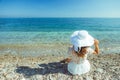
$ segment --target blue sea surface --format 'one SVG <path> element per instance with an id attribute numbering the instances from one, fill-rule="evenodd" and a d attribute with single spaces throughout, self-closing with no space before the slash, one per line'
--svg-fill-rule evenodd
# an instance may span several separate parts
<path id="1" fill-rule="evenodd" d="M 112 52 L 116 53 L 120 52 L 120 18 L 0 18 L 0 45 L 9 44 L 9 45 L 18 44 L 47 44 L 70 44 L 70 35 L 76 30 L 86 30 L 95 38 L 97 38 L 100 42 L 100 49 L 102 50 L 106 50 L 109 52 L 113 51 Z"/>
<path id="2" fill-rule="evenodd" d="M 0 31 L 17 31 L 28 32 L 32 31 L 32 32 L 36 31 L 41 32 L 54 32 L 63 31 L 61 32 L 67 31 L 71 31 L 83 29 L 90 31 L 120 31 L 120 18 L 0 18 Z"/>

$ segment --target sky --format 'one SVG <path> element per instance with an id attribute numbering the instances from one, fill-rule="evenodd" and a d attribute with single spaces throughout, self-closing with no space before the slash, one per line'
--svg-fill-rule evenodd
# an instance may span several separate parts
<path id="1" fill-rule="evenodd" d="M 101 17 L 120 18 L 120 0 L 0 0 L 0 17 Z"/>

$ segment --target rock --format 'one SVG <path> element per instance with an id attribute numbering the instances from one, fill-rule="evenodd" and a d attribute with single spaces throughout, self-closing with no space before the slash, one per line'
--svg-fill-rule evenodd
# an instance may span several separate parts
<path id="1" fill-rule="evenodd" d="M 81 76 L 80 75 L 79 80 L 83 80 L 83 77 Z"/>
<path id="2" fill-rule="evenodd" d="M 14 75 L 10 73 L 11 74 L 7 74 L 6 76 L 7 80 L 11 79 L 15 76 Z"/>
<path id="3" fill-rule="evenodd" d="M 97 80 L 97 77 L 93 76 L 93 80 Z"/>
<path id="4" fill-rule="evenodd" d="M 42 75 L 36 75 L 36 78 L 40 80 L 44 80 L 43 79 Z"/>
<path id="5" fill-rule="evenodd" d="M 58 73 L 58 75 L 57 80 L 65 80 L 62 74 Z"/>
<path id="6" fill-rule="evenodd" d="M 86 76 L 86 79 L 84 80 L 93 80 L 90 76 Z"/>
<path id="7" fill-rule="evenodd" d="M 0 68 L 1 70 L 4 66 L 4 64 L 0 64 Z"/>
<path id="8" fill-rule="evenodd" d="M 67 77 L 67 80 L 71 80 L 70 76 L 68 79 Z"/>
<path id="9" fill-rule="evenodd" d="M 20 79 L 23 80 L 27 80 L 24 78 Z"/>
<path id="10" fill-rule="evenodd" d="M 43 80 L 43 79 L 42 75 L 35 75 L 30 78 L 33 80 Z M 28 80 L 29 80 L 29 79 L 28 78 Z"/>
<path id="11" fill-rule="evenodd" d="M 47 80 L 56 80 L 55 76 L 51 74 L 50 73 L 47 77 Z"/>
<path id="12" fill-rule="evenodd" d="M 0 80 L 6 80 L 4 77 L 0 76 Z"/>
<path id="13" fill-rule="evenodd" d="M 95 71 L 102 73 L 103 73 L 103 69 L 101 68 L 97 68 L 97 70 Z"/>

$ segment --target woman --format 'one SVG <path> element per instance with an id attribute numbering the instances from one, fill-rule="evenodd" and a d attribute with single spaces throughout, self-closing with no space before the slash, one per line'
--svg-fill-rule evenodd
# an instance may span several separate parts
<path id="1" fill-rule="evenodd" d="M 69 47 L 68 53 L 70 56 L 71 57 L 64 60 L 68 62 L 69 62 L 67 68 L 70 73 L 74 75 L 78 74 L 79 75 L 86 73 L 90 71 L 90 64 L 88 60 L 87 59 L 87 55 L 92 53 L 94 54 L 98 54 L 99 52 L 99 45 L 98 47 L 99 42 L 98 40 L 93 38 L 89 33 L 88 35 L 88 32 L 84 30 L 80 30 L 82 31 L 75 31 L 71 36 L 71 42 L 73 46 Z M 93 43 L 95 48 L 94 50 L 91 48 L 89 47 L 91 46 L 93 45 Z"/>

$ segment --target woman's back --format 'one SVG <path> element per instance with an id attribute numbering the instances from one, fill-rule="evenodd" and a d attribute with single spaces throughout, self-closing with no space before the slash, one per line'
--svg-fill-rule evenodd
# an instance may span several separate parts
<path id="1" fill-rule="evenodd" d="M 69 47 L 68 52 L 69 57 L 70 56 L 72 62 L 74 62 L 78 64 L 83 63 L 86 59 L 87 61 L 87 55 L 89 54 L 91 54 L 95 51 L 91 48 L 86 48 L 86 52 L 83 57 L 81 55 L 81 57 L 77 55 L 76 56 L 76 52 L 75 54 L 74 51 L 73 47 Z"/>

